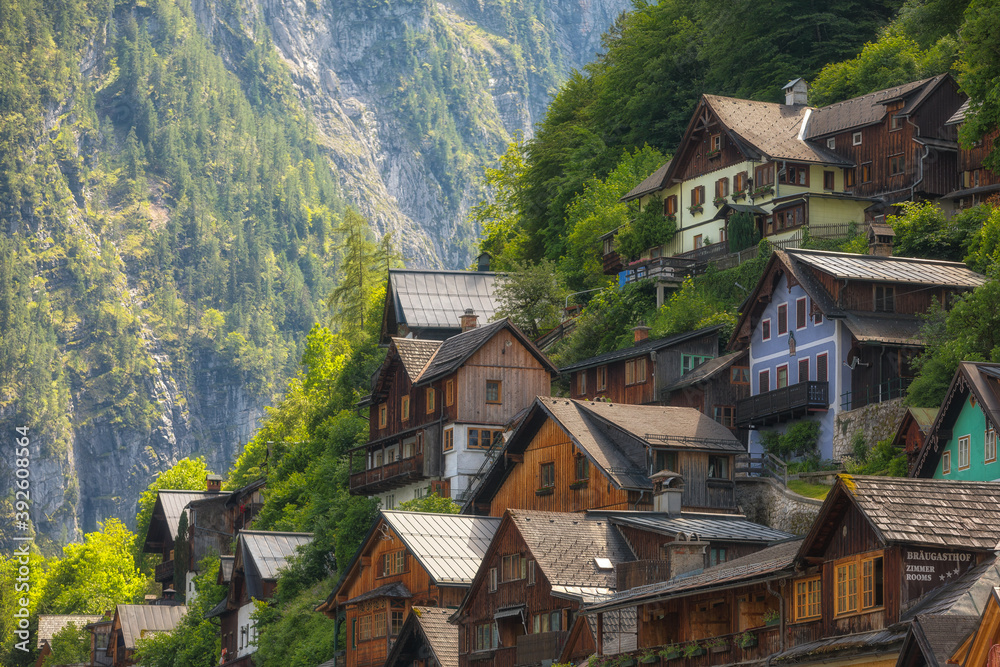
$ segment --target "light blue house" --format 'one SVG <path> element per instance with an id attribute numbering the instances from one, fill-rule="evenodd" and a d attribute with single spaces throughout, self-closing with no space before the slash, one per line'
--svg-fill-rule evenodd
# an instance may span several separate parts
<path id="1" fill-rule="evenodd" d="M 949 295 L 969 291 L 986 280 L 960 263 L 876 255 L 864 255 L 800 249 L 775 250 L 759 282 L 745 303 L 730 345 L 736 349 L 749 349 L 751 397 L 737 403 L 736 427 L 751 429 L 748 446 L 752 453 L 760 452 L 760 430 L 784 431 L 791 422 L 806 419 L 820 422 L 819 450 L 822 458 L 840 458 L 845 452 L 833 452 L 834 428 L 837 414 L 901 396 L 912 378 L 911 361 L 922 348 L 920 314 L 928 310 L 934 298 L 945 304 Z"/>

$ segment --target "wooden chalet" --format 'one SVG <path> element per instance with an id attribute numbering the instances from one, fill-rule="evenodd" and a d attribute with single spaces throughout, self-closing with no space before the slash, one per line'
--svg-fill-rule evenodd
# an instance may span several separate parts
<path id="1" fill-rule="evenodd" d="M 738 402 L 750 396 L 750 375 L 748 351 L 744 350 L 720 356 L 702 363 L 665 386 L 660 393 L 661 404 L 679 407 L 691 407 L 705 414 L 735 432 L 740 442 L 746 442 L 745 435 L 736 430 L 736 406 Z"/>
<path id="2" fill-rule="evenodd" d="M 495 318 L 497 303 L 494 297 L 496 274 L 489 271 L 489 260 L 481 257 L 478 271 L 458 271 L 395 269 L 389 270 L 380 342 L 387 346 L 393 337 L 424 339 L 440 341 L 461 332 L 460 318 L 469 308 L 487 322 Z"/>
<path id="3" fill-rule="evenodd" d="M 985 159 L 993 149 L 994 143 L 1000 134 L 1000 128 L 995 128 L 969 148 L 960 147 L 958 153 L 958 171 L 959 181 L 955 190 L 947 194 L 943 199 L 957 209 L 963 209 L 983 203 L 1000 192 L 1000 176 L 984 166 Z M 964 122 L 969 103 L 967 99 L 949 120 L 947 124 L 958 130 Z"/>
<path id="4" fill-rule="evenodd" d="M 637 620 L 637 648 L 624 651 L 633 655 L 662 655 L 665 664 L 674 651 L 690 647 L 688 657 L 668 664 L 692 666 L 767 662 L 772 665 L 896 665 L 901 655 L 914 655 L 907 634 L 914 631 L 920 655 L 952 650 L 962 637 L 956 636 L 952 645 L 923 641 L 940 627 L 966 622 L 971 610 L 981 609 L 987 595 L 1000 581 L 994 550 L 1000 531 L 1000 484 L 840 475 L 805 539 L 779 544 L 697 574 L 618 592 L 610 599 L 585 607 L 583 614 L 600 617 L 634 608 Z"/>
<path id="5" fill-rule="evenodd" d="M 581 400 L 599 400 L 640 405 L 661 404 L 664 389 L 701 364 L 718 357 L 719 345 L 718 333 L 721 327 L 715 326 L 658 339 L 648 338 L 649 327 L 635 327 L 634 346 L 592 357 L 561 368 L 559 372 L 570 379 L 570 397 Z"/>
<path id="6" fill-rule="evenodd" d="M 252 654 L 256 651 L 256 626 L 252 616 L 255 600 L 268 601 L 274 594 L 280 570 L 287 566 L 287 558 L 297 554 L 298 550 L 312 541 L 312 533 L 301 533 L 243 530 L 238 535 L 233 559 L 225 558 L 220 565 L 219 582 L 224 582 L 228 578 L 229 587 L 226 597 L 213 609 L 206 614 L 206 618 L 219 618 L 221 623 L 222 658 L 220 664 L 226 667 L 252 667 Z"/>
<path id="7" fill-rule="evenodd" d="M 798 249 L 774 250 L 760 280 L 744 303 L 729 347 L 749 351 L 750 397 L 737 402 L 736 426 L 751 429 L 752 452 L 759 445 L 759 430 L 805 418 L 819 421 L 821 457 L 837 459 L 846 452 L 832 452 L 834 421 L 839 413 L 902 396 L 913 376 L 912 359 L 922 348 L 920 315 L 928 311 L 934 301 L 948 304 L 954 296 L 983 284 L 986 278 L 955 262 Z"/>
<path id="8" fill-rule="evenodd" d="M 413 607 L 455 607 L 461 602 L 474 578 L 499 522 L 499 518 L 411 512 L 383 511 L 329 597 L 317 610 L 346 625 L 347 641 L 344 664 L 348 667 L 365 667 L 385 664 L 390 651 L 403 630 L 407 615 Z"/>
<path id="9" fill-rule="evenodd" d="M 893 437 L 892 442 L 893 446 L 905 452 L 907 457 L 908 470 L 913 470 L 928 433 L 938 413 L 938 408 L 919 408 L 911 406 L 907 408 Z"/>
<path id="10" fill-rule="evenodd" d="M 471 312 L 464 317 L 464 331 L 442 342 L 392 337 L 384 362 L 374 377 L 372 393 L 361 402 L 369 408 L 369 442 L 348 452 L 351 459 L 350 490 L 357 495 L 378 495 L 384 508 L 392 509 L 396 503 L 420 497 L 431 491 L 445 497 L 460 498 L 467 489 L 471 472 L 479 468 L 490 450 L 501 445 L 504 427 L 539 394 L 548 394 L 556 368 L 508 318 L 476 327 L 477 316 Z"/>
<path id="11" fill-rule="evenodd" d="M 997 431 L 1000 427 L 1000 363 L 960 362 L 941 407 L 931 425 L 910 471 L 912 477 L 943 479 L 987 481 L 1000 479 L 1000 466 L 997 462 Z"/>
<path id="12" fill-rule="evenodd" d="M 508 441 L 502 454 L 484 471 L 463 511 L 498 516 L 511 508 L 574 512 L 597 509 L 618 510 L 652 510 L 669 495 L 675 512 L 682 508 L 729 513 L 736 510 L 734 471 L 735 455 L 744 451 L 729 429 L 691 408 L 642 406 L 538 396 Z M 658 483 L 661 492 L 654 498 L 653 474 L 667 470 L 666 478 Z"/>
<path id="13" fill-rule="evenodd" d="M 187 612 L 187 607 L 183 605 L 154 605 L 118 604 L 111 623 L 107 653 L 112 667 L 129 667 L 136 664 L 133 657 L 138 639 L 157 633 L 172 631 Z"/>
<path id="14" fill-rule="evenodd" d="M 448 622 L 453 610 L 444 608 L 414 606 L 404 622 L 401 630 L 384 663 L 386 667 L 458 667 L 458 627 Z"/>
<path id="15" fill-rule="evenodd" d="M 224 499 L 228 494 L 221 492 L 221 484 L 213 480 L 209 480 L 210 488 L 206 491 L 160 489 L 157 493 L 157 499 L 154 505 L 148 529 L 143 542 L 143 553 L 161 554 L 161 562 L 155 566 L 154 579 L 166 588 L 184 586 L 187 563 L 175 567 L 174 556 L 174 549 L 178 534 L 181 516 L 186 513 L 188 504 L 194 501 L 217 499 Z"/>

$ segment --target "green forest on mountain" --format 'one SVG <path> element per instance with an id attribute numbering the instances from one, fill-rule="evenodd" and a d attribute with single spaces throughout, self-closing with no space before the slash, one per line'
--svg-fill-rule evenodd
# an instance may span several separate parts
<path id="1" fill-rule="evenodd" d="M 274 603 L 260 608 L 259 666 L 313 667 L 334 652 L 333 622 L 312 610 L 330 591 L 377 513 L 377 501 L 348 495 L 345 451 L 367 439 L 366 421 L 353 408 L 382 356 L 377 341 L 386 266 L 394 262 L 391 248 L 377 243 L 359 215 L 347 214 L 335 175 L 321 155 L 304 113 L 289 93 L 289 78 L 267 42 L 246 43 L 242 61 L 229 71 L 200 35 L 186 6 L 165 0 L 131 3 L 19 0 L 0 13 L 0 48 L 19 57 L 0 59 L 0 208 L 6 226 L 0 242 L 0 397 L 6 407 L 22 385 L 33 400 L 19 403 L 61 443 L 71 374 L 84 384 L 95 406 L 132 425 L 153 419 L 152 407 L 138 388 L 154 366 L 141 334 L 144 325 L 185 358 L 211 350 L 258 392 L 284 391 L 227 477 L 228 489 L 265 476 L 268 492 L 257 528 L 311 531 L 316 538 L 282 578 Z M 613 27 L 601 58 L 561 87 L 534 139 L 513 144 L 486 177 L 496 195 L 473 212 L 499 267 L 554 278 L 537 282 L 551 309 L 533 312 L 531 325 L 542 326 L 569 292 L 607 287 L 599 266 L 598 237 L 636 216 L 617 199 L 668 159 L 701 92 L 774 100 L 785 81 L 801 75 L 813 81 L 814 102 L 827 102 L 951 69 L 975 102 L 965 140 L 1000 119 L 1000 101 L 989 94 L 1000 79 L 1000 64 L 984 36 L 997 33 L 1000 11 L 993 2 L 939 0 L 874 3 L 847 0 L 817 7 L 786 1 L 746 4 L 727 14 L 705 0 L 642 1 Z M 626 345 L 630 327 L 644 320 L 661 336 L 713 322 L 732 323 L 744 293 L 763 269 L 766 254 L 729 272 L 712 272 L 687 282 L 658 313 L 647 285 L 595 292 L 559 357 L 576 358 Z M 149 588 L 149 561 L 137 551 L 153 496 L 144 496 L 138 537 L 113 520 L 55 556 L 32 555 L 37 579 L 32 614 L 103 612 L 113 603 L 138 601 Z M 996 280 L 929 321 L 937 333 L 924 360 L 925 402 L 930 403 L 960 358 L 1000 359 L 1000 320 Z M 917 206 L 896 221 L 901 251 L 927 257 L 970 258 L 974 268 L 993 273 L 1000 256 L 1000 216 L 989 206 L 949 221 L 931 207 Z M 144 642 L 142 665 L 205 667 L 219 663 L 218 629 L 199 615 L 220 599 L 211 562 L 204 562 L 198 584 L 202 597 L 179 629 Z M 15 561 L 0 553 L 0 663 L 21 666 L 33 661 L 12 649 Z M 199 488 L 207 471 L 203 461 L 183 461 L 150 488 Z M 76 89 L 71 71 L 83 56 L 103 64 L 101 84 L 96 90 Z M 67 656 L 80 635 L 65 633 Z M 76 342 L 61 356 L 57 339 Z M 286 386 L 275 384 L 297 370 Z"/>

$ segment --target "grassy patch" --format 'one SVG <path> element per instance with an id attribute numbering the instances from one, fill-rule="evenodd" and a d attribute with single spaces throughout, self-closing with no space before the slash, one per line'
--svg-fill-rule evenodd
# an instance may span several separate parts
<path id="1" fill-rule="evenodd" d="M 825 485 L 809 483 L 802 480 L 790 480 L 787 485 L 790 490 L 802 496 L 823 500 L 831 489 L 833 487 Z"/>

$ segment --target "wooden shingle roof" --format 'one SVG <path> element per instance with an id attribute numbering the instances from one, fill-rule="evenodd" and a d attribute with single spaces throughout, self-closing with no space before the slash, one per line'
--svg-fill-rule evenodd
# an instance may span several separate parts
<path id="1" fill-rule="evenodd" d="M 620 199 L 623 203 L 637 199 L 647 194 L 653 193 L 663 189 L 666 185 L 666 176 L 671 166 L 671 161 L 669 161 L 660 167 L 638 185 Z"/>
<path id="2" fill-rule="evenodd" d="M 415 382 L 428 362 L 442 343 L 438 341 L 393 337 L 392 342 L 411 382 Z"/>
<path id="3" fill-rule="evenodd" d="M 448 623 L 452 610 L 433 607 L 414 607 L 411 611 L 412 615 L 416 617 L 416 622 L 441 667 L 457 667 L 459 663 L 458 652 L 458 626 Z"/>

